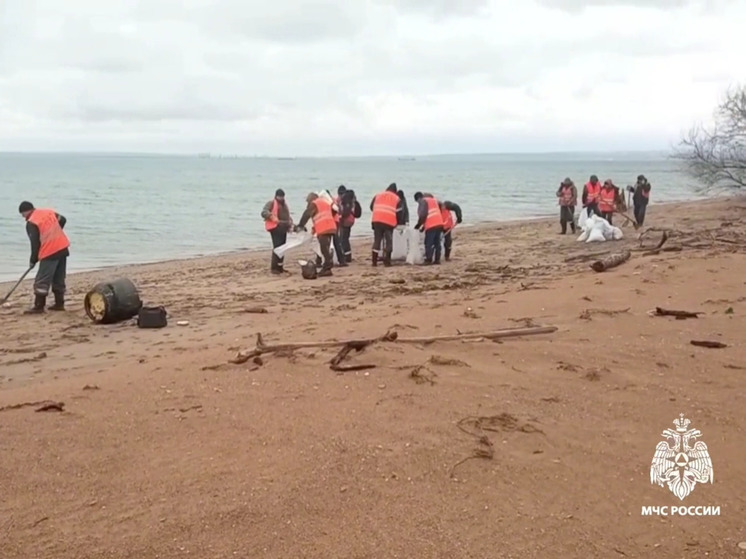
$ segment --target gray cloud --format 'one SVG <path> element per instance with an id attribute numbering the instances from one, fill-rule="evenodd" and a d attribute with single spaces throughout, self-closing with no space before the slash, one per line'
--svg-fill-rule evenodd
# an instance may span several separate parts
<path id="1" fill-rule="evenodd" d="M 447 138 L 458 127 L 465 146 L 471 133 L 489 136 L 485 129 L 531 130 L 557 111 L 549 94 L 552 81 L 579 100 L 593 99 L 594 83 L 626 88 L 641 63 L 656 59 L 664 71 L 682 72 L 664 65 L 663 58 L 712 56 L 740 40 L 733 32 L 693 34 L 683 11 L 664 33 L 650 32 L 656 22 L 625 22 L 616 29 L 607 26 L 611 16 L 572 11 L 580 5 L 608 5 L 612 3 L 537 0 L 545 6 L 562 7 L 566 12 L 549 11 L 530 2 L 512 5 L 505 0 L 361 0 L 308 2 L 284 0 L 269 3 L 255 0 L 151 0 L 139 3 L 129 0 L 69 0 L 68 5 L 55 0 L 4 2 L 5 15 L 0 20 L 0 150 L 49 138 L 74 137 L 78 142 L 116 146 L 142 137 L 175 145 L 193 144 L 208 152 L 211 145 L 254 143 L 280 146 L 303 145 L 316 150 L 321 137 L 346 149 L 359 142 L 396 144 L 395 137 L 412 117 L 421 136 Z M 705 66 L 692 73 L 712 88 L 733 78 L 727 68 Z M 731 2 L 723 26 L 738 19 L 739 4 Z M 685 2 L 652 0 L 643 4 L 673 9 Z M 640 5 L 642 0 L 620 0 L 615 4 Z"/>

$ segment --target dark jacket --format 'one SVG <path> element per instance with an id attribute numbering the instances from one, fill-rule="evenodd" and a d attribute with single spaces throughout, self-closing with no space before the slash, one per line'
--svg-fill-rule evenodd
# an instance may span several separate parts
<path id="1" fill-rule="evenodd" d="M 345 225 L 349 219 L 354 217 L 355 219 L 360 218 L 362 214 L 362 210 L 361 206 L 357 200 L 354 191 L 348 189 L 341 197 L 339 206 L 341 218 L 342 219 L 341 223 Z"/>
<path id="2" fill-rule="evenodd" d="M 397 211 L 397 225 L 408 225 L 410 218 L 409 211 L 406 199 L 400 196 L 400 205 Z"/>
<path id="3" fill-rule="evenodd" d="M 649 194 L 651 190 L 651 185 L 647 180 L 643 183 L 637 182 L 635 186 L 633 196 L 633 200 L 636 205 L 646 204 L 650 199 L 642 194 Z"/>
<path id="4" fill-rule="evenodd" d="M 433 198 L 432 194 L 425 193 L 421 199 L 419 200 L 417 212 L 418 220 L 414 228 L 418 229 L 424 225 L 426 221 L 429 212 L 427 200 L 429 198 Z"/>
<path id="5" fill-rule="evenodd" d="M 442 207 L 447 210 L 456 213 L 456 223 L 458 224 L 462 223 L 462 217 L 463 219 L 462 211 L 459 205 L 449 201 L 442 202 Z"/>
<path id="6" fill-rule="evenodd" d="M 31 251 L 30 262 L 36 263 L 40 259 L 38 258 L 41 245 L 40 232 L 38 226 L 30 221 L 26 221 L 26 231 L 31 243 Z M 66 248 L 44 259 L 47 260 L 57 259 L 64 256 L 69 256 L 69 249 Z M 64 229 L 66 222 L 66 218 L 62 215 L 56 213 L 57 218 L 61 228 Z"/>
<path id="7" fill-rule="evenodd" d="M 286 202 L 282 204 L 279 204 L 278 211 L 278 216 L 279 224 L 277 229 L 286 231 L 290 230 L 291 218 L 290 210 Z M 266 222 L 270 218 L 275 200 L 274 198 L 266 203 L 261 212 L 261 216 Z"/>

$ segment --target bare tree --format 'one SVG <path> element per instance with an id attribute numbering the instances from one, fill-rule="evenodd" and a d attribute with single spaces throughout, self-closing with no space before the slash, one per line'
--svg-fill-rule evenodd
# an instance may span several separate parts
<path id="1" fill-rule="evenodd" d="M 684 162 L 690 175 L 699 181 L 707 188 L 746 188 L 746 86 L 742 85 L 727 91 L 722 101 L 715 111 L 715 123 L 709 128 L 699 125 L 693 127 L 681 141 L 673 157 Z"/>

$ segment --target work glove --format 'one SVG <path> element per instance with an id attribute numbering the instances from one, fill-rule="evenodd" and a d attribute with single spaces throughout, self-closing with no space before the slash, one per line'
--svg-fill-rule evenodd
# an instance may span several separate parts
<path id="1" fill-rule="evenodd" d="M 461 224 L 462 222 L 462 218 L 458 217 L 460 218 L 457 218 L 457 224 Z"/>
<path id="2" fill-rule="evenodd" d="M 423 226 L 421 226 L 421 227 L 417 229 L 421 233 L 425 231 L 425 227 Z"/>
<path id="3" fill-rule="evenodd" d="M 31 258 L 30 258 L 29 262 L 29 266 L 30 268 L 34 268 L 37 263 L 37 259 Z"/>

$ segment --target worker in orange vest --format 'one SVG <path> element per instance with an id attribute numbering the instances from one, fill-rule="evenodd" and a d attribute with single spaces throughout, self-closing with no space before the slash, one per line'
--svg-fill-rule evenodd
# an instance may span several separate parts
<path id="1" fill-rule="evenodd" d="M 441 241 L 444 230 L 443 216 L 438 201 L 433 195 L 428 193 L 416 192 L 413 199 L 418 203 L 418 221 L 414 228 L 425 232 L 425 265 L 440 264 L 441 250 Z"/>
<path id="2" fill-rule="evenodd" d="M 611 226 L 612 222 L 613 214 L 616 208 L 616 203 L 619 196 L 619 190 L 609 178 L 604 183 L 599 194 L 599 208 L 601 217 L 605 219 Z"/>
<path id="3" fill-rule="evenodd" d="M 265 228 L 270 234 L 273 249 L 281 246 L 287 242 L 287 234 L 291 229 L 293 225 L 291 214 L 285 199 L 285 192 L 281 189 L 277 189 L 274 198 L 266 203 L 261 213 L 261 217 L 265 220 Z M 271 272 L 274 274 L 281 274 L 285 273 L 284 266 L 284 258 L 277 256 L 273 250 L 271 257 Z"/>
<path id="4" fill-rule="evenodd" d="M 362 210 L 360 205 L 356 198 L 355 192 L 342 185 L 338 188 L 337 204 L 339 208 L 340 221 L 339 230 L 340 241 L 346 263 L 352 262 L 352 252 L 350 240 L 351 234 L 351 230 L 355 223 L 356 219 L 361 217 Z"/>
<path id="5" fill-rule="evenodd" d="M 331 276 L 333 264 L 331 249 L 333 238 L 337 231 L 337 225 L 334 218 L 332 210 L 332 204 L 315 193 L 310 193 L 306 199 L 308 205 L 294 231 L 305 230 L 305 225 L 311 219 L 313 223 L 313 231 L 318 239 L 323 259 L 322 270 L 318 273 L 319 277 Z"/>
<path id="6" fill-rule="evenodd" d="M 445 201 L 440 204 L 443 222 L 443 237 L 444 259 L 449 262 L 452 249 L 452 232 L 456 225 L 462 223 L 462 212 L 460 206 L 450 201 Z M 456 221 L 454 222 L 452 213 L 456 213 Z"/>
<path id="7" fill-rule="evenodd" d="M 345 252 L 342 247 L 340 231 L 341 225 L 341 211 L 339 207 L 339 197 L 333 197 L 330 191 L 326 188 L 326 192 L 332 201 L 331 205 L 333 218 L 337 227 L 334 235 L 332 239 L 334 250 L 333 252 L 337 259 L 338 266 L 343 267 L 348 266 L 345 256 Z M 318 260 L 319 264 L 322 263 L 320 257 Z"/>
<path id="8" fill-rule="evenodd" d="M 372 265 L 376 267 L 381 255 L 384 266 L 391 266 L 391 258 L 393 247 L 393 232 L 398 223 L 397 216 L 401 209 L 401 201 L 397 194 L 397 185 L 393 183 L 388 186 L 386 190 L 376 195 L 371 202 L 370 207 L 372 214 L 372 227 L 374 234 L 372 253 Z"/>
<path id="9" fill-rule="evenodd" d="M 597 176 L 595 175 L 591 175 L 589 182 L 585 184 L 582 195 L 582 201 L 584 209 L 586 209 L 588 218 L 594 213 L 600 216 L 600 211 L 598 206 L 600 191 L 602 186 Z"/>
<path id="10" fill-rule="evenodd" d="M 23 313 L 28 314 L 37 314 L 44 313 L 46 301 L 51 287 L 55 300 L 54 305 L 50 306 L 48 310 L 61 311 L 65 310 L 66 272 L 66 265 L 69 254 L 70 241 L 63 229 L 66 223 L 66 218 L 51 209 L 36 209 L 32 203 L 25 201 L 19 205 L 19 212 L 26 221 L 26 231 L 31 243 L 31 254 L 29 264 L 31 268 L 39 264 L 33 288 L 35 299 L 33 307 Z"/>
<path id="11" fill-rule="evenodd" d="M 576 226 L 574 217 L 574 213 L 577 202 L 577 190 L 572 180 L 568 176 L 560 185 L 556 193 L 560 207 L 560 220 L 561 230 L 560 234 L 566 234 L 567 230 L 567 225 L 570 224 L 572 233 L 576 233 Z"/>

